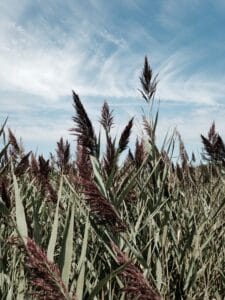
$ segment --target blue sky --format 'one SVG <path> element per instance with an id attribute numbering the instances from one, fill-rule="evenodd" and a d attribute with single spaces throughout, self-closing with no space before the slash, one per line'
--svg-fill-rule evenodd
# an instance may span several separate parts
<path id="1" fill-rule="evenodd" d="M 138 93 L 140 73 L 143 65 L 144 55 L 148 56 L 155 74 L 158 73 L 159 82 L 156 97 L 161 100 L 158 133 L 159 140 L 164 137 L 168 129 L 178 128 L 189 151 L 200 152 L 200 133 L 206 133 L 213 120 L 222 136 L 225 136 L 225 30 L 225 1 L 216 0 L 164 0 L 122 0 L 105 1 L 101 0 L 77 1 L 7 0 L 0 3 L 0 123 L 9 115 L 8 125 L 18 137 L 22 137 L 27 150 L 31 149 L 46 154 L 55 149 L 56 142 L 61 136 L 73 140 L 68 131 L 73 125 L 71 118 L 73 114 L 71 91 L 73 89 L 79 94 L 91 117 L 98 127 L 99 111 L 105 98 L 115 112 L 117 124 L 114 130 L 118 134 L 131 116 L 136 116 L 134 133 L 140 135 L 140 125 L 141 107 L 145 106 Z"/>

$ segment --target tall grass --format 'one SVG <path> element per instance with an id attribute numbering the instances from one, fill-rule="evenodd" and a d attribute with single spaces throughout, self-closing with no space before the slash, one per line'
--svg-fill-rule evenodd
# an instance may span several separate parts
<path id="1" fill-rule="evenodd" d="M 56 154 L 47 159 L 42 156 L 36 157 L 31 151 L 27 154 L 10 129 L 6 138 L 5 121 L 0 132 L 3 146 L 0 155 L 0 299 L 111 299 L 225 299 L 225 209 L 224 165 L 225 159 L 225 146 L 213 123 L 207 137 L 202 136 L 204 151 L 203 155 L 204 163 L 193 164 L 194 156 L 189 159 L 180 136 L 175 133 L 166 139 L 160 149 L 156 143 L 158 111 L 154 109 L 157 81 L 145 57 L 144 67 L 140 78 L 141 84 L 141 96 L 144 100 L 143 104 L 149 107 L 151 117 L 143 116 L 143 127 L 145 134 L 141 140 L 137 138 L 135 149 L 129 150 L 126 158 L 121 163 L 121 154 L 127 151 L 132 133 L 133 119 L 129 120 L 119 137 L 112 136 L 111 127 L 115 126 L 113 114 L 108 104 L 104 102 L 100 116 L 100 121 L 107 143 L 103 145 L 78 95 L 73 91 L 74 109 L 74 126 L 70 131 L 77 139 L 76 161 L 71 160 L 71 149 L 69 143 L 61 138 L 57 145 Z M 180 159 L 176 163 L 171 159 L 176 140 L 180 145 Z"/>

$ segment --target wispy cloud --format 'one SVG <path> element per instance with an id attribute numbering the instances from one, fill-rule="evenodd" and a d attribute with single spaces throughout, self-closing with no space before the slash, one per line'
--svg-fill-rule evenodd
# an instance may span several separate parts
<path id="1" fill-rule="evenodd" d="M 3 22 L 0 52 L 0 86 L 1 90 L 21 91 L 51 100 L 56 100 L 71 93 L 71 88 L 75 88 L 80 94 L 87 96 L 136 97 L 137 77 L 140 59 L 139 52 L 131 48 L 132 42 L 138 38 L 143 42 L 150 39 L 152 50 L 144 44 L 146 55 L 151 51 L 153 58 L 160 59 L 160 63 L 156 66 L 159 70 L 160 76 L 159 94 L 162 99 L 194 102 L 209 103 L 216 99 L 220 91 L 213 81 L 205 81 L 204 75 L 200 73 L 186 75 L 185 68 L 195 55 L 185 48 L 179 50 L 179 56 L 175 53 L 163 53 L 156 39 L 140 24 L 135 23 L 136 27 L 135 37 L 131 31 L 125 38 L 118 37 L 108 29 L 113 21 L 109 19 L 109 25 L 101 28 L 99 24 L 93 24 L 86 18 L 81 24 L 78 15 L 70 26 L 74 27 L 68 35 L 65 28 L 52 28 L 51 22 L 38 21 L 38 27 L 33 26 L 23 27 L 13 22 L 13 18 L 9 15 L 9 19 Z M 164 11 L 171 13 L 171 7 L 164 5 Z M 99 1 L 95 3 L 94 7 L 99 9 Z M 207 91 L 204 86 L 209 86 Z M 214 97 L 210 97 L 213 92 Z M 214 92 L 217 88 L 217 93 Z"/>
<path id="2" fill-rule="evenodd" d="M 122 119 L 126 112 L 136 113 L 138 98 L 138 82 L 144 55 L 149 55 L 154 71 L 159 73 L 159 81 L 157 95 L 164 102 L 189 103 L 190 107 L 201 105 L 217 109 L 223 98 L 225 90 L 224 83 L 223 63 L 219 60 L 223 54 L 222 38 L 219 34 L 216 41 L 200 34 L 207 23 L 200 17 L 208 9 L 206 4 L 200 11 L 200 1 L 195 0 L 191 2 L 174 0 L 154 2 L 141 0 L 138 4 L 134 1 L 116 1 L 112 3 L 94 0 L 79 2 L 68 1 L 65 3 L 49 0 L 43 6 L 39 2 L 23 0 L 17 4 L 10 0 L 0 4 L 2 17 L 0 21 L 0 93 L 1 117 L 10 115 L 10 127 L 16 127 L 19 135 L 31 142 L 36 143 L 52 132 L 50 140 L 61 134 L 65 135 L 70 121 L 66 122 L 66 118 L 72 115 L 71 89 L 79 93 L 90 111 L 91 116 L 96 119 L 96 114 L 104 97 L 109 99 Z M 190 136 L 181 122 L 186 122 L 185 116 L 177 120 L 177 111 L 170 120 L 181 127 L 186 137 Z M 207 20 L 211 31 L 217 26 L 212 14 Z M 191 115 L 198 128 L 204 129 L 205 121 L 203 127 L 197 125 L 197 117 Z M 213 4 L 215 19 L 218 11 Z M 213 115 L 200 117 L 207 120 Z M 211 59 L 213 50 L 215 54 L 212 62 Z M 47 123 L 46 127 L 39 124 Z M 220 107 L 220 112 L 225 110 Z"/>
<path id="3" fill-rule="evenodd" d="M 190 72 L 190 70 L 196 62 L 198 58 L 193 54 L 189 51 L 181 51 L 183 52 L 178 52 L 170 56 L 159 68 L 159 77 L 161 78 L 158 85 L 158 95 L 162 100 L 166 100 L 182 102 L 193 103 L 205 105 L 213 105 L 222 100 L 225 92 L 225 87 L 222 82 L 225 80 L 225 76 L 223 74 L 219 79 L 215 79 L 210 72 L 198 72 L 194 71 Z"/>
<path id="4" fill-rule="evenodd" d="M 41 32 L 37 29 L 36 35 L 32 32 L 26 31 L 13 23 L 9 22 L 5 28 L 3 37 L 1 42 L 3 46 L 0 49 L 0 86 L 1 90 L 8 90 L 26 92 L 27 94 L 36 95 L 51 100 L 57 100 L 62 96 L 69 95 L 73 86 L 79 92 L 84 95 L 91 96 L 97 95 L 123 97 L 135 95 L 130 90 L 129 84 L 132 79 L 127 78 L 127 74 L 128 70 L 123 69 L 123 64 L 126 68 L 128 58 L 121 64 L 121 57 L 125 56 L 123 50 L 125 42 L 118 40 L 107 31 L 101 31 L 98 35 L 105 47 L 113 44 L 116 48 L 112 54 L 104 54 L 104 49 L 98 49 L 98 47 L 93 45 L 95 38 L 89 33 L 84 37 L 82 32 L 75 32 L 79 37 L 73 40 L 72 37 L 65 40 L 65 44 L 58 46 L 48 41 L 49 35 L 55 35 L 56 40 L 59 32 L 55 32 L 49 27 L 47 30 L 48 36 L 45 36 L 45 32 Z M 132 66 L 130 66 L 130 70 L 132 75 Z"/>

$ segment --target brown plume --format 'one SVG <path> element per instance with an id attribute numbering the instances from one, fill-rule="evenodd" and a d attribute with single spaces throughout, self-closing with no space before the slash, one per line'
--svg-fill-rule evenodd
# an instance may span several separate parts
<path id="1" fill-rule="evenodd" d="M 55 263 L 49 261 L 46 254 L 44 250 L 39 247 L 32 239 L 28 239 L 26 247 L 26 253 L 28 274 L 33 288 L 32 296 L 40 300 L 56 300 L 61 299 L 69 300 L 74 300 L 77 298 L 74 296 L 70 297 L 68 292 L 61 278 L 60 271 L 58 267 Z"/>
<path id="2" fill-rule="evenodd" d="M 11 157 L 14 161 L 17 160 L 18 157 L 23 151 L 18 142 L 15 136 L 10 129 L 8 129 L 8 133 L 9 143 L 11 146 L 9 150 L 9 153 Z"/>
<path id="3" fill-rule="evenodd" d="M 71 129 L 72 132 L 79 138 L 79 142 L 82 146 L 86 148 L 89 154 L 94 155 L 98 154 L 97 153 L 97 142 L 93 127 L 91 122 L 84 108 L 78 95 L 73 91 L 73 93 L 74 107 L 76 111 L 76 115 L 73 118 L 74 123 L 75 121 L 76 127 Z"/>
<path id="4" fill-rule="evenodd" d="M 6 177 L 2 177 L 0 180 L 0 195 L 3 201 L 8 209 L 11 207 L 11 202 L 9 192 L 9 182 L 7 178 Z"/>
<path id="5" fill-rule="evenodd" d="M 119 217 L 111 203 L 101 194 L 96 185 L 92 182 L 88 180 L 87 180 L 82 179 L 82 183 L 84 190 L 83 192 L 85 196 L 85 198 L 90 207 L 90 210 L 92 214 L 95 218 L 97 218 L 99 224 L 102 224 L 107 225 L 115 232 L 125 231 L 126 227 L 123 221 Z"/>
<path id="6" fill-rule="evenodd" d="M 161 299 L 159 295 L 154 290 L 150 285 L 148 281 L 145 279 L 143 274 L 141 270 L 133 263 L 131 261 L 128 256 L 121 251 L 115 244 L 112 244 L 112 247 L 117 256 L 117 260 L 120 265 L 123 265 L 129 263 L 125 268 L 119 275 L 119 276 L 122 280 L 125 286 L 123 289 L 125 292 L 128 300 L 134 299 L 145 300 L 159 300 Z"/>
<path id="7" fill-rule="evenodd" d="M 22 158 L 18 164 L 15 169 L 15 174 L 16 176 L 20 176 L 26 172 L 26 171 L 29 167 L 29 157 L 31 153 L 30 151 L 29 153 L 28 153 L 22 157 Z"/>
<path id="8" fill-rule="evenodd" d="M 101 118 L 100 122 L 105 130 L 108 132 L 110 132 L 111 127 L 112 129 L 113 123 L 113 118 L 112 111 L 110 111 L 108 103 L 105 101 L 103 105 L 101 114 Z"/>
<path id="9" fill-rule="evenodd" d="M 142 86 L 142 90 L 140 90 L 141 93 L 146 102 L 150 102 L 151 98 L 153 98 L 155 94 L 157 85 L 157 77 L 156 75 L 153 79 L 153 73 L 148 61 L 147 57 L 145 57 L 143 70 L 141 75 L 140 80 Z"/>
<path id="10" fill-rule="evenodd" d="M 189 158 L 186 150 L 182 139 L 180 134 L 178 133 L 177 132 L 179 140 L 179 144 L 180 156 L 183 170 L 186 169 L 187 171 L 188 166 Z"/>
<path id="11" fill-rule="evenodd" d="M 107 136 L 107 140 L 106 153 L 104 157 L 104 168 L 106 171 L 107 175 L 111 175 L 110 174 L 113 169 L 116 171 L 117 167 L 117 155 L 115 145 L 115 138 L 112 142 L 112 140 L 110 136 Z"/>
<path id="12" fill-rule="evenodd" d="M 128 123 L 126 127 L 124 129 L 121 135 L 119 142 L 119 146 L 118 150 L 120 154 L 122 152 L 126 149 L 129 142 L 129 138 L 131 133 L 131 131 L 133 124 L 133 117 Z"/>
<path id="13" fill-rule="evenodd" d="M 81 178 L 86 179 L 90 179 L 92 174 L 92 167 L 89 155 L 87 149 L 81 144 L 79 139 L 78 138 L 77 145 L 77 151 L 76 156 L 77 154 L 76 163 L 76 164 L 78 172 L 78 176 Z"/>
<path id="14" fill-rule="evenodd" d="M 62 137 L 58 143 L 57 141 L 57 147 L 56 151 L 57 155 L 57 164 L 61 171 L 67 173 L 69 170 L 70 151 L 70 145 L 67 140 L 66 142 L 65 140 L 65 144 L 63 139 Z"/>
<path id="15" fill-rule="evenodd" d="M 210 161 L 217 163 L 223 163 L 221 164 L 225 165 L 225 146 L 223 141 L 219 134 L 215 132 L 215 123 L 213 122 L 208 134 L 208 138 L 207 138 L 202 135 L 201 136 L 202 142 L 204 146 L 205 153 L 203 154 L 203 158 Z"/>

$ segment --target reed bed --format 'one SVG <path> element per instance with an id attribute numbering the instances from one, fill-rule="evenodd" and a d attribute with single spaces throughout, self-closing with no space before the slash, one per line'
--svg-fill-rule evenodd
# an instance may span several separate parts
<path id="1" fill-rule="evenodd" d="M 141 86 L 140 90 L 143 103 L 150 111 L 149 116 L 142 115 L 143 137 L 136 140 L 135 149 L 129 149 L 129 143 L 132 134 L 133 118 L 129 121 L 118 137 L 112 136 L 111 127 L 115 126 L 113 113 L 106 101 L 100 113 L 101 132 L 105 135 L 106 143 L 102 143 L 99 133 L 95 132 L 94 127 L 79 96 L 73 91 L 74 110 L 73 115 L 74 127 L 70 130 L 76 140 L 76 160 L 72 159 L 71 145 L 62 138 L 56 145 L 56 152 L 47 159 L 32 152 L 27 153 L 18 141 L 11 130 L 6 131 L 6 121 L 2 126 L 0 133 L 2 147 L 0 153 L 0 299 L 65 299 L 69 300 L 126 299 L 225 299 L 225 184 L 225 146 L 213 123 L 207 136 L 202 135 L 203 151 L 201 162 L 196 164 L 194 154 L 190 160 L 182 140 L 177 132 L 165 138 L 163 145 L 159 147 L 156 142 L 157 125 L 159 112 L 155 107 L 155 92 L 158 84 L 146 57 L 140 79 Z M 176 143 L 180 150 L 179 158 L 175 161 L 172 157 Z"/>

